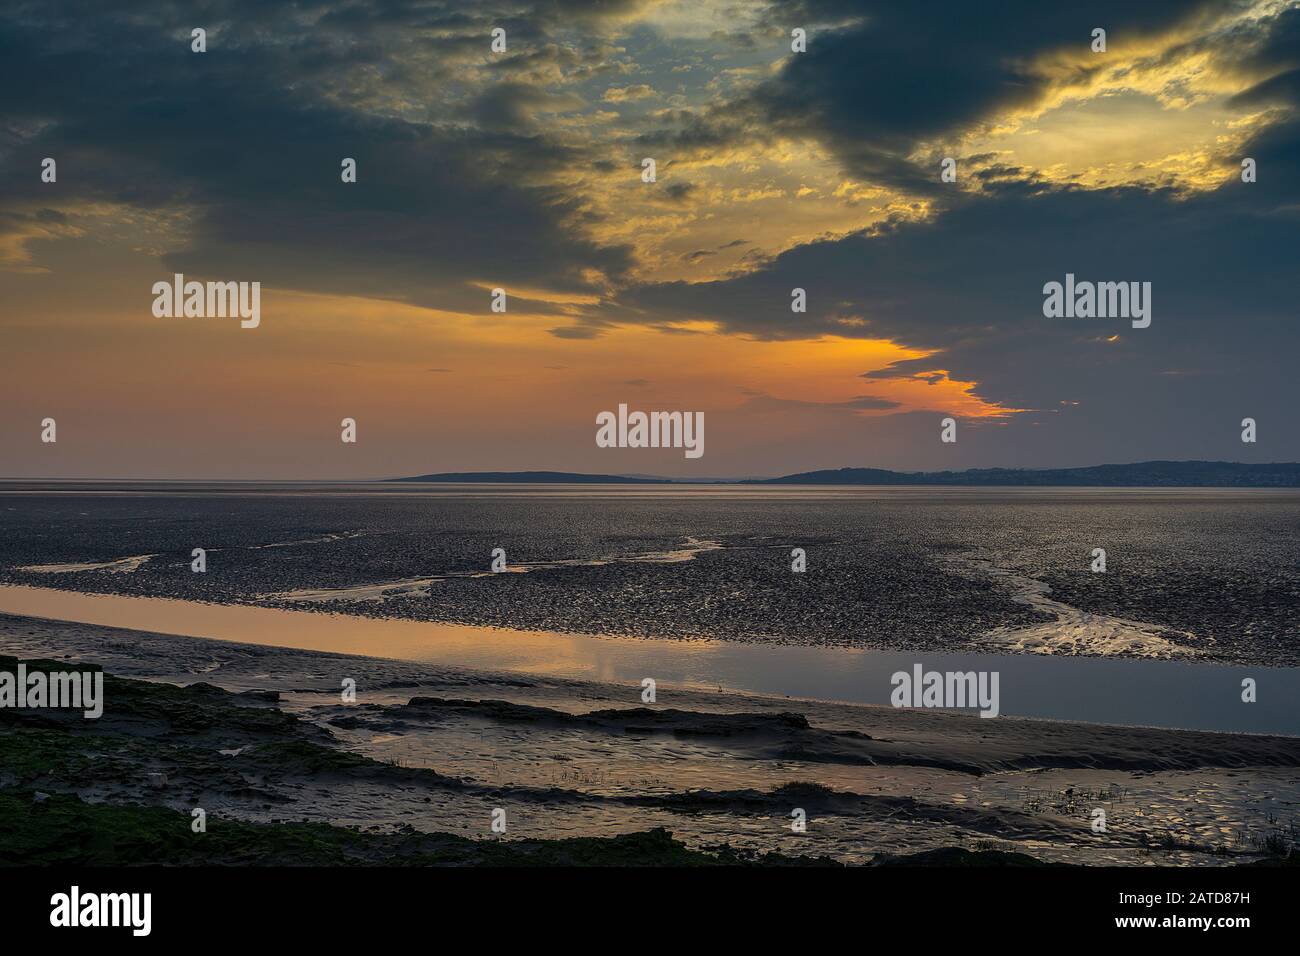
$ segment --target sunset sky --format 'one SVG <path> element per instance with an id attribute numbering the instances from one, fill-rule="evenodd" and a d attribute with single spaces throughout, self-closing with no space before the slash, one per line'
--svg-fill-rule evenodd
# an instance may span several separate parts
<path id="1" fill-rule="evenodd" d="M 1283 461 L 1300 458 L 1296 362 L 1300 340 L 1300 2 L 1239 2 L 788 3 L 633 0 L 150 3 L 134 12 L 58 1 L 5 4 L 0 16 L 0 477 L 376 478 L 439 471 L 539 469 L 686 476 L 769 475 L 849 465 L 908 469 L 1077 465 L 1159 458 Z M 704 412 L 706 454 L 597 448 L 595 416 L 619 406 Z M 154 317 L 152 286 L 179 271 L 188 279 L 262 282 L 261 326 L 242 330 L 237 319 Z M 1042 285 L 1070 273 L 1082 280 L 1151 282 L 1152 321 L 1044 318 Z M 941 417 L 959 419 L 957 444 L 939 442 Z M 1243 417 L 1259 421 L 1258 445 L 1239 441 Z M 341 418 L 358 421 L 356 445 L 339 441 Z M 57 419 L 58 443 L 40 442 L 43 418 Z M 357 183 L 340 181 L 342 158 L 357 159 Z M 807 53 L 791 53 L 791 29 L 807 30 Z M 190 52 L 193 28 L 207 30 L 207 53 Z M 942 158 L 957 159 L 957 182 L 940 180 Z M 790 311 L 793 288 L 807 290 L 807 313 Z M 508 292 L 506 313 L 490 311 L 494 287 Z M 57 182 L 41 182 L 43 158 L 57 160 Z M 492 28 L 506 30 L 507 52 L 491 52 Z M 1258 182 L 1241 182 L 1245 157 L 1257 162 Z M 656 160 L 657 183 L 641 181 L 645 157 Z M 1091 50 L 1095 27 L 1107 30 L 1105 53 Z"/>

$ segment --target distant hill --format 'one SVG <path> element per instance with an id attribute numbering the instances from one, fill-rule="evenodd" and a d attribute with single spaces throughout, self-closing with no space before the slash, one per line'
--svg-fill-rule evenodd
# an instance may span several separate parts
<path id="1" fill-rule="evenodd" d="M 589 483 L 612 484 L 658 484 L 669 483 L 673 479 L 648 477 L 639 477 L 542 471 L 524 471 L 520 472 L 484 472 L 444 473 L 389 479 L 394 482 L 457 483 Z"/>
<path id="2" fill-rule="evenodd" d="M 809 472 L 747 482 L 765 484 L 928 485 L 968 486 L 1086 486 L 1109 487 L 1300 487 L 1300 463 L 1253 464 L 1230 462 L 1190 461 L 1148 461 L 1128 464 L 1113 464 L 1061 469 L 972 469 L 961 471 L 924 472 L 899 472 L 867 468 L 847 468 Z"/>
<path id="3" fill-rule="evenodd" d="M 542 471 L 444 473 L 389 479 L 394 482 L 462 483 L 518 483 L 633 484 L 706 483 L 805 485 L 886 485 L 1152 487 L 1300 487 L 1300 463 L 1253 464 L 1218 461 L 1151 461 L 1060 469 L 976 469 L 935 472 L 902 472 L 871 468 L 849 468 L 813 471 L 766 479 L 675 479 L 667 477 L 608 475 Z"/>

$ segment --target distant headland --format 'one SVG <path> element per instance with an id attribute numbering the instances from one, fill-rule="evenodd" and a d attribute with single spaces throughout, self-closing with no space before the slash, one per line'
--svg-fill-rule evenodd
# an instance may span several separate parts
<path id="1" fill-rule="evenodd" d="M 1300 463 L 1248 463 L 1217 461 L 1149 461 L 1054 469 L 991 468 L 932 472 L 906 472 L 872 468 L 846 468 L 810 471 L 769 478 L 699 479 L 540 471 L 443 473 L 388 479 L 397 482 L 456 483 L 681 484 L 694 483 L 764 485 L 868 485 L 1152 487 L 1300 487 Z"/>

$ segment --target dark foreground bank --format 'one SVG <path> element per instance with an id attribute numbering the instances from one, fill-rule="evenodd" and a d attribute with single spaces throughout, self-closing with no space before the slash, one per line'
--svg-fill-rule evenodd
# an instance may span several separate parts
<path id="1" fill-rule="evenodd" d="M 0 671 L 126 671 L 103 675 L 102 716 L 87 720 L 78 710 L 0 708 L 0 862 L 19 865 L 205 864 L 696 865 L 1067 863 L 1233 867 L 1292 855 L 1300 739 L 975 717 L 712 693 L 664 686 L 654 706 L 645 706 L 638 687 L 469 671 L 435 671 L 410 663 L 16 619 L 6 620 L 5 641 L 24 656 L 0 658 Z M 338 688 L 353 683 L 357 699 L 343 702 Z"/>

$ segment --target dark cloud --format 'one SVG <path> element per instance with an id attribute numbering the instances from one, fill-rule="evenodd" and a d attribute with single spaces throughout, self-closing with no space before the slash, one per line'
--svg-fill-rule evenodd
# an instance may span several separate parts
<path id="1" fill-rule="evenodd" d="M 1281 106 L 1295 109 L 1300 103 L 1300 8 L 1292 7 L 1282 12 L 1271 21 L 1264 39 L 1251 47 L 1242 62 L 1243 68 L 1262 77 L 1261 81 L 1231 99 L 1231 105 L 1239 107 Z"/>
<path id="2" fill-rule="evenodd" d="M 662 191 L 666 198 L 671 202 L 677 203 L 684 202 L 697 187 L 692 183 L 679 181 L 667 184 L 662 187 Z"/>
<path id="3" fill-rule="evenodd" d="M 1294 291 L 1299 213 L 1293 199 L 1298 151 L 1285 168 L 1264 167 L 1289 185 L 1275 189 L 1230 179 L 1219 191 L 1189 199 L 1165 190 L 1009 187 L 963 202 L 931 222 L 896 224 L 882 232 L 799 246 L 747 276 L 709 283 L 668 283 L 637 289 L 624 297 L 639 313 L 718 322 L 725 331 L 772 339 L 838 335 L 883 338 L 939 354 L 869 374 L 873 378 L 930 375 L 943 368 L 954 380 L 978 382 L 978 395 L 1014 408 L 1048 409 L 1064 398 L 1083 399 L 1091 419 L 1122 435 L 1158 428 L 1196 442 L 1206 420 L 1272 414 L 1275 440 L 1290 442 L 1284 457 L 1300 448 L 1300 427 L 1284 412 L 1300 397 L 1293 359 L 1300 344 Z M 1150 329 L 1134 329 L 1123 319 L 1048 319 L 1042 315 L 1043 283 L 1063 280 L 1068 271 L 1082 280 L 1151 281 L 1153 318 Z M 791 288 L 807 289 L 808 313 L 790 312 Z M 1170 369 L 1213 369 L 1213 376 L 1158 377 Z M 861 326 L 843 324 L 847 314 L 861 316 Z"/>
<path id="4" fill-rule="evenodd" d="M 574 325 L 553 328 L 548 330 L 549 334 L 561 339 L 580 340 L 588 340 L 596 338 L 603 334 L 606 329 L 590 325 Z"/>
<path id="5" fill-rule="evenodd" d="M 930 0 L 915 2 L 865 2 L 861 0 L 813 0 L 782 7 L 782 19 L 809 28 L 808 52 L 788 55 L 776 75 L 732 100 L 705 111 L 669 114 L 662 129 L 641 136 L 642 144 L 703 153 L 742 141 L 763 141 L 779 136 L 823 141 L 851 176 L 921 195 L 940 191 L 933 168 L 919 169 L 910 157 L 919 143 L 968 130 L 1006 110 L 1032 105 L 1048 94 L 1050 80 L 1032 67 L 1036 56 L 1066 48 L 1088 50 L 1093 27 L 1104 26 L 1113 42 L 1154 33 L 1227 9 L 1232 3 L 1212 0 L 1158 0 L 1137 4 L 1122 0 L 1103 0 L 1083 6 L 1026 0 L 996 5 Z M 1108 61 L 1100 54 L 1094 66 L 1080 71 L 1078 79 L 1105 68 Z"/>
<path id="6" fill-rule="evenodd" d="M 580 109 L 584 104 L 578 97 L 555 95 L 524 83 L 512 82 L 499 84 L 486 91 L 477 98 L 469 112 L 481 128 L 489 130 L 516 132 L 521 130 L 532 131 L 538 126 L 538 114 L 564 112 Z"/>
<path id="7" fill-rule="evenodd" d="M 354 35 L 356 5 L 316 6 L 329 29 L 304 30 L 297 9 L 229 2 L 196 11 L 165 5 L 150 17 L 104 12 L 74 3 L 9 7 L 0 26 L 0 112 L 7 116 L 0 146 L 0 208 L 19 211 L 50 200 L 53 187 L 63 208 L 91 200 L 121 203 L 146 211 L 189 210 L 188 246 L 171 250 L 159 269 L 227 278 L 254 277 L 269 286 L 398 299 L 437 308 L 487 311 L 485 284 L 592 293 L 601 277 L 616 280 L 632 265 L 629 248 L 601 246 L 585 237 L 590 211 L 550 176 L 583 161 L 580 153 L 530 124 L 535 111 L 573 106 L 573 101 L 507 82 L 488 91 L 473 108 L 477 124 L 419 121 L 347 102 L 339 77 L 368 75 L 376 66 L 410 71 L 407 29 L 461 26 L 479 36 L 479 57 L 486 48 L 488 9 L 475 9 L 472 23 L 450 6 L 400 3 L 366 6 L 375 18 Z M 630 4 L 548 4 L 538 23 L 562 14 L 602 16 Z M 190 53 L 188 30 L 196 21 L 209 24 L 208 54 Z M 58 187 L 41 184 L 35 174 L 44 155 L 59 161 Z M 357 159 L 358 183 L 340 182 L 342 158 Z M 536 301 L 533 311 L 560 312 L 555 306 Z"/>
<path id="8" fill-rule="evenodd" d="M 838 402 L 819 402 L 791 399 L 783 399 L 764 394 L 757 394 L 746 403 L 748 408 L 769 411 L 803 409 L 819 409 L 855 411 L 868 410 L 887 410 L 900 407 L 900 403 L 895 401 L 872 396 L 861 396 Z"/>
<path id="9" fill-rule="evenodd" d="M 1093 190 L 1049 184 L 1010 165 L 978 166 L 979 193 L 951 193 L 940 214 L 928 222 L 891 222 L 869 232 L 799 246 L 731 278 L 702 283 L 665 283 L 627 290 L 600 315 L 603 321 L 650 314 L 666 320 L 717 322 L 724 331 L 769 339 L 811 338 L 827 334 L 887 339 L 936 354 L 866 374 L 875 380 L 899 377 L 976 382 L 979 397 L 1025 411 L 997 431 L 1003 452 L 1016 442 L 1061 456 L 1149 457 L 1156 447 L 1204 457 L 1240 457 L 1258 452 L 1234 440 L 1241 417 L 1269 418 L 1272 456 L 1280 460 L 1300 453 L 1300 425 L 1289 412 L 1300 395 L 1294 364 L 1300 337 L 1294 289 L 1300 220 L 1300 96 L 1290 83 L 1299 10 L 1255 24 L 1253 71 L 1262 78 L 1255 94 L 1240 98 L 1243 111 L 1264 98 L 1288 112 L 1255 136 L 1242 152 L 1259 163 L 1259 182 L 1241 183 L 1237 155 L 1223 157 L 1223 185 L 1194 196 L 1171 189 L 1133 187 Z M 1019 93 L 994 78 L 938 119 L 914 117 L 926 104 L 915 99 L 901 112 L 868 96 L 856 112 L 850 102 L 866 88 L 806 85 L 798 98 L 826 97 L 829 131 L 849 141 L 931 134 Z M 1152 327 L 1134 330 L 1125 320 L 1044 318 L 1043 283 L 1063 280 L 1067 272 L 1083 280 L 1152 282 Z M 873 58 L 862 50 L 859 65 L 846 55 L 841 72 L 870 71 Z M 807 289 L 808 313 L 791 313 L 791 289 Z M 1087 414 L 1068 418 L 1057 412 L 1063 400 L 1080 402 Z M 1190 15 L 1185 8 L 1166 5 L 1163 16 Z M 1056 417 L 1051 430 L 1034 430 L 1049 414 Z"/>

